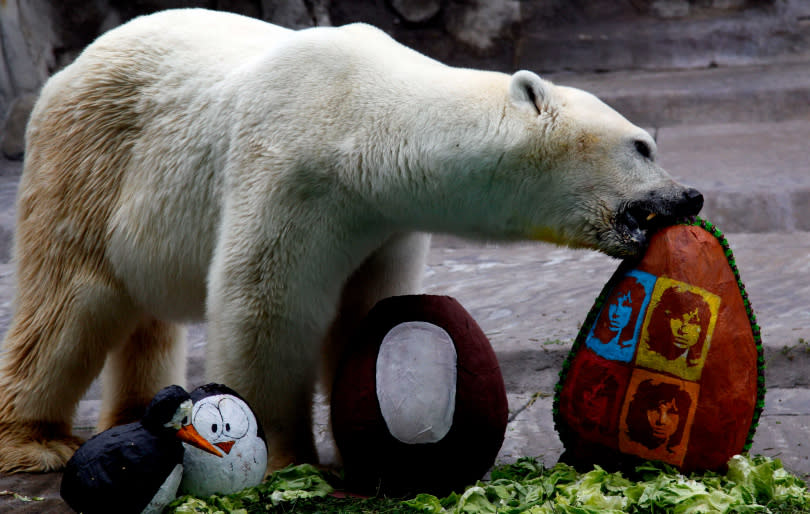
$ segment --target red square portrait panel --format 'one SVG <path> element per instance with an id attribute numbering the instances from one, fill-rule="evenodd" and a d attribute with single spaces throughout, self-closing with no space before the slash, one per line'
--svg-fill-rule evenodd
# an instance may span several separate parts
<path id="1" fill-rule="evenodd" d="M 618 444 L 618 420 L 632 370 L 627 365 L 600 357 L 587 348 L 583 348 L 573 361 L 568 373 L 566 382 L 560 394 L 560 412 L 568 425 L 585 440 L 616 448 Z"/>

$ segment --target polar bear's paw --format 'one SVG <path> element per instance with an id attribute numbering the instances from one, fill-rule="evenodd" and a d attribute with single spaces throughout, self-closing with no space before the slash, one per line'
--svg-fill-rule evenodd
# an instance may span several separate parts
<path id="1" fill-rule="evenodd" d="M 62 469 L 76 450 L 83 442 L 80 438 L 70 435 L 64 424 L 33 422 L 25 422 L 13 423 L 5 422 L 0 424 L 0 473 L 33 472 L 48 472 Z"/>

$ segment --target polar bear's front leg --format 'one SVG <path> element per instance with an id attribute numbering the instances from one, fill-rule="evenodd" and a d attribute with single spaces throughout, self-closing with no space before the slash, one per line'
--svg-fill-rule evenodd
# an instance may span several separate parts
<path id="1" fill-rule="evenodd" d="M 307 291 L 286 266 L 274 258 L 298 260 L 302 257 L 293 244 L 284 244 L 284 257 L 273 256 L 240 238 L 226 236 L 227 241 L 221 241 L 209 277 L 208 310 L 208 345 L 206 362 L 208 379 L 228 385 L 246 398 L 262 423 L 268 439 L 268 469 L 273 470 L 294 462 L 316 462 L 317 458 L 312 433 L 312 398 L 321 344 L 328 326 L 330 314 L 317 306 L 324 299 L 322 294 Z"/>
<path id="2" fill-rule="evenodd" d="M 223 383 L 234 389 L 246 398 L 259 418 L 267 436 L 269 470 L 279 469 L 291 463 L 316 463 L 317 459 L 312 433 L 312 398 L 318 352 L 317 345 L 302 340 L 306 339 L 296 327 L 288 327 L 286 320 L 256 320 L 237 321 L 216 320 L 209 329 L 209 339 L 207 356 L 208 376 L 213 381 Z"/>
<path id="3" fill-rule="evenodd" d="M 215 298 L 209 304 L 208 346 L 206 363 L 208 379 L 228 385 L 246 398 L 259 418 L 268 438 L 269 469 L 277 469 L 293 462 L 316 462 L 311 417 L 313 387 L 319 352 L 318 336 L 299 322 L 255 307 L 264 300 L 252 291 L 241 297 L 228 293 L 238 288 L 229 286 L 212 291 Z"/>

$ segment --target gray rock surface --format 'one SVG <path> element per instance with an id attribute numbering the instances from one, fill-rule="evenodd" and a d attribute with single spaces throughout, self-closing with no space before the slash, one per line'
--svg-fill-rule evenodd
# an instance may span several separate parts
<path id="1" fill-rule="evenodd" d="M 391 5 L 398 15 L 407 21 L 413 23 L 419 23 L 427 21 L 439 13 L 442 7 L 442 2 L 435 0 L 391 0 Z"/>
<path id="2" fill-rule="evenodd" d="M 25 128 L 29 117 L 38 96 L 34 93 L 27 93 L 16 97 L 12 101 L 7 114 L 2 132 L 0 132 L 0 150 L 5 158 L 13 160 L 22 160 L 25 148 Z"/>
<path id="3" fill-rule="evenodd" d="M 53 30 L 50 3 L 46 0 L 6 0 L 0 4 L 0 85 L 0 113 L 5 114 L 13 99 L 23 94 L 36 92 L 47 77 L 52 73 L 54 66 L 53 46 L 55 42 L 55 34 Z"/>
<path id="4" fill-rule="evenodd" d="M 788 3 L 778 3 L 782 7 L 736 10 L 689 9 L 682 15 L 676 15 L 677 7 L 666 10 L 651 9 L 645 14 L 595 17 L 584 23 L 575 18 L 573 23 L 559 23 L 547 26 L 527 25 L 520 40 L 521 48 L 531 49 L 517 54 L 518 66 L 543 71 L 566 69 L 580 72 L 652 69 L 688 69 L 761 64 L 807 56 L 810 37 L 804 29 L 805 7 L 799 7 L 800 2 L 793 2 L 795 9 L 788 9 Z M 524 13 L 523 19 L 532 19 L 532 14 Z M 537 4 L 527 3 L 527 10 Z M 663 4 L 653 1 L 652 6 Z"/>
<path id="5" fill-rule="evenodd" d="M 810 135 L 810 122 L 806 119 L 793 121 L 666 127 L 656 131 L 662 164 L 675 177 L 700 189 L 706 198 L 704 214 L 725 230 L 732 232 L 810 231 L 810 155 L 804 149 Z"/>

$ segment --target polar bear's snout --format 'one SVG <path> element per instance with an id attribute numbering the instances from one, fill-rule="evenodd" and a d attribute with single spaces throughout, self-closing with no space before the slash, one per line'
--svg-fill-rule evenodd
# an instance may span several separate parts
<path id="1" fill-rule="evenodd" d="M 620 211 L 616 221 L 616 229 L 623 235 L 625 240 L 632 241 L 639 250 L 644 247 L 651 233 L 660 228 L 674 223 L 676 219 L 697 215 L 702 208 L 704 200 L 703 196 L 696 188 L 680 187 L 671 192 L 652 191 L 641 198 L 627 203 Z"/>
<path id="2" fill-rule="evenodd" d="M 704 199 L 702 194 L 695 188 L 679 188 L 673 194 L 668 194 L 657 191 L 649 192 L 644 198 L 630 202 L 625 208 L 623 214 L 633 219 L 641 226 L 659 224 L 663 221 L 697 215 L 702 208 Z M 650 223 L 657 219 L 655 224 Z"/>

